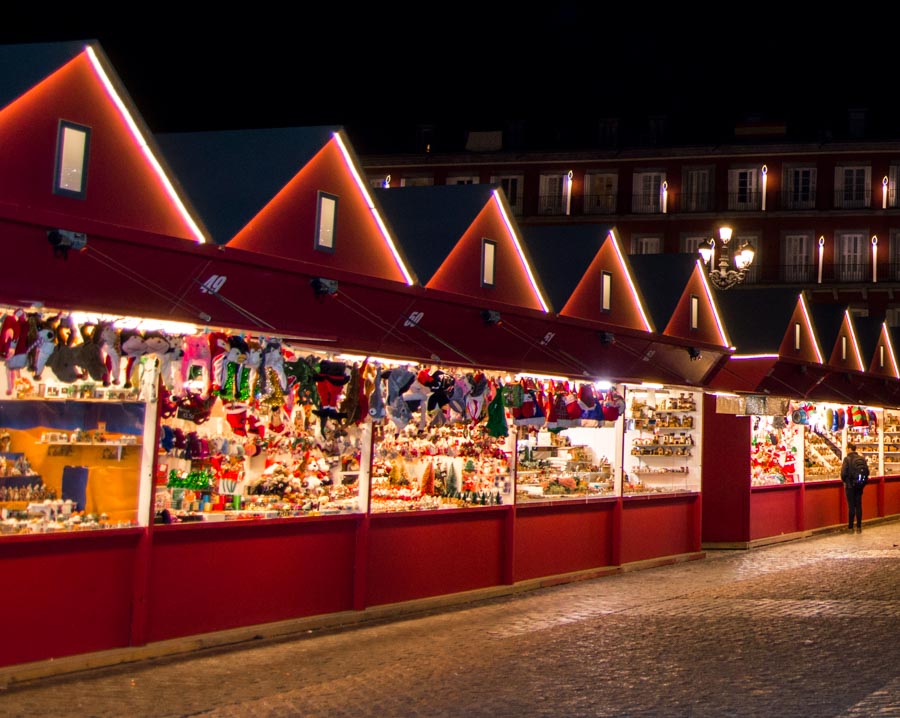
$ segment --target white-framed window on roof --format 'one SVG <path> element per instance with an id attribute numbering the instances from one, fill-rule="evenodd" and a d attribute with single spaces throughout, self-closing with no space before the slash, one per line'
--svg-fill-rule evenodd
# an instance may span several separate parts
<path id="1" fill-rule="evenodd" d="M 466 185 L 479 184 L 480 180 L 479 175 L 453 175 L 447 177 L 446 184 L 451 185 Z"/>
<path id="2" fill-rule="evenodd" d="M 523 212 L 524 175 L 496 175 L 491 177 L 491 183 L 500 185 L 512 210 L 515 215 L 521 215 Z"/>
<path id="3" fill-rule="evenodd" d="M 859 231 L 845 231 L 837 234 L 838 265 L 837 272 L 839 281 L 858 282 L 867 280 L 870 275 L 870 246 L 867 233 Z"/>
<path id="4" fill-rule="evenodd" d="M 317 197 L 317 210 L 315 240 L 314 249 L 330 253 L 335 252 L 335 236 L 338 201 L 338 196 L 319 191 Z"/>
<path id="5" fill-rule="evenodd" d="M 495 286 L 496 259 L 497 251 L 497 242 L 486 238 L 482 238 L 481 287 L 491 287 Z"/>
<path id="6" fill-rule="evenodd" d="M 761 170 L 758 166 L 750 168 L 733 168 L 728 171 L 728 208 L 732 210 L 756 210 L 761 209 L 761 201 L 760 178 Z"/>
<path id="7" fill-rule="evenodd" d="M 885 310 L 885 322 L 889 328 L 900 327 L 900 307 L 890 307 Z"/>
<path id="8" fill-rule="evenodd" d="M 807 282 L 811 280 L 813 268 L 813 232 L 791 232 L 783 234 L 782 243 L 782 279 L 787 282 Z"/>
<path id="9" fill-rule="evenodd" d="M 616 210 L 618 176 L 616 172 L 605 171 L 601 172 L 589 172 L 585 174 L 585 198 L 584 205 L 586 214 L 613 214 Z"/>
<path id="10" fill-rule="evenodd" d="M 681 207 L 683 211 L 688 212 L 710 211 L 712 204 L 712 169 L 707 167 L 700 168 L 688 168 L 684 170 L 681 194 Z"/>
<path id="11" fill-rule="evenodd" d="M 600 292 L 601 304 L 600 308 L 601 312 L 607 313 L 611 311 L 612 281 L 613 276 L 611 272 L 602 269 L 601 274 L 601 288 Z"/>
<path id="12" fill-rule="evenodd" d="M 429 176 L 422 175 L 420 176 L 415 176 L 405 177 L 401 179 L 400 184 L 401 187 L 423 186 L 433 186 L 434 182 L 433 176 Z"/>
<path id="13" fill-rule="evenodd" d="M 370 177 L 368 180 L 369 187 L 377 189 L 385 188 L 389 185 L 385 177 Z"/>
<path id="14" fill-rule="evenodd" d="M 786 166 L 784 170 L 784 179 L 782 201 L 785 209 L 815 209 L 816 200 L 816 168 L 808 166 Z"/>
<path id="15" fill-rule="evenodd" d="M 664 172 L 656 171 L 643 171 L 634 173 L 633 179 L 632 212 L 640 214 L 653 214 L 662 212 L 662 198 L 666 176 Z"/>
<path id="16" fill-rule="evenodd" d="M 561 215 L 565 214 L 567 204 L 566 199 L 567 184 L 568 180 L 566 173 L 540 174 L 539 215 Z"/>
<path id="17" fill-rule="evenodd" d="M 661 253 L 661 248 L 662 244 L 661 237 L 657 235 L 635 235 L 632 239 L 632 249 L 631 254 L 657 254 Z"/>
<path id="18" fill-rule="evenodd" d="M 835 207 L 844 209 L 863 208 L 870 206 L 871 196 L 871 171 L 869 166 L 859 165 L 846 165 L 835 168 Z"/>
<path id="19" fill-rule="evenodd" d="M 86 197 L 87 177 L 91 132 L 91 128 L 66 121 L 60 121 L 58 126 L 55 167 L 53 188 L 55 194 L 81 199 Z"/>

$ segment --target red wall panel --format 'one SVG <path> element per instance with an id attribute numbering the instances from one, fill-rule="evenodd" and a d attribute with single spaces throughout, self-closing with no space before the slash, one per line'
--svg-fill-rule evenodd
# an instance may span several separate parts
<path id="1" fill-rule="evenodd" d="M 803 529 L 800 523 L 803 514 L 798 510 L 802 496 L 800 483 L 768 487 L 756 487 L 751 493 L 750 520 L 750 541 L 794 533 Z"/>
<path id="2" fill-rule="evenodd" d="M 154 641 L 300 617 L 350 610 L 352 606 L 355 551 L 359 517 L 324 517 L 212 525 L 154 527 L 152 562 L 149 583 L 147 641 Z"/>
<path id="3" fill-rule="evenodd" d="M 0 665 L 5 666 L 128 646 L 130 641 L 132 596 L 135 558 L 143 529 L 127 529 L 120 531 L 94 531 L 81 534 L 17 536 L 4 537 L 0 544 L 0 560 L 5 578 L 0 595 L 0 614 L 6 617 L 0 649 Z"/>
<path id="4" fill-rule="evenodd" d="M 896 476 L 883 478 L 883 514 L 886 516 L 900 514 L 900 477 Z M 864 517 L 866 517 L 865 509 L 864 505 Z"/>
<path id="5" fill-rule="evenodd" d="M 520 581 L 613 565 L 613 545 L 615 501 L 597 500 L 579 505 L 563 504 L 549 504 L 518 507 L 516 511 L 514 573 L 514 581 Z"/>
<path id="6" fill-rule="evenodd" d="M 368 535 L 366 582 L 366 606 L 372 606 L 443 595 L 504 584 L 504 558 L 509 555 L 506 539 L 510 507 L 504 507 L 403 514 L 376 514 L 371 517 Z"/>
<path id="7" fill-rule="evenodd" d="M 701 509 L 698 494 L 686 494 L 682 496 L 657 496 L 630 497 L 623 500 L 621 535 L 621 564 L 700 551 L 700 534 L 697 516 Z"/>
<path id="8" fill-rule="evenodd" d="M 703 395 L 702 486 L 703 501 L 702 516 L 702 539 L 704 543 L 746 543 L 749 539 L 750 483 L 750 448 L 751 430 L 749 417 L 715 413 L 716 400 L 714 396 Z"/>
<path id="9" fill-rule="evenodd" d="M 846 504 L 843 484 L 837 480 L 828 482 L 812 482 L 804 484 L 804 529 L 813 530 L 825 527 L 838 525 L 846 521 Z"/>

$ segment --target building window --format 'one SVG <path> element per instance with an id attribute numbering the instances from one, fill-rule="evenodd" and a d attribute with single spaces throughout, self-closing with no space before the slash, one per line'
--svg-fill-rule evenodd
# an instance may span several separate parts
<path id="1" fill-rule="evenodd" d="M 681 237 L 680 244 L 681 244 L 680 251 L 684 253 L 688 253 L 693 254 L 699 257 L 699 247 L 709 245 L 710 236 L 706 235 L 685 235 Z"/>
<path id="2" fill-rule="evenodd" d="M 760 170 L 755 168 L 729 170 L 728 181 L 728 207 L 732 210 L 756 210 L 761 208 L 761 195 L 759 178 Z"/>
<path id="3" fill-rule="evenodd" d="M 664 172 L 635 172 L 633 180 L 632 212 L 637 213 L 648 214 L 661 213 L 663 187 L 666 177 Z"/>
<path id="4" fill-rule="evenodd" d="M 60 121 L 58 129 L 54 181 L 54 193 L 75 198 L 83 199 L 86 195 L 87 173 L 90 143 L 91 129 L 87 127 L 64 121 Z"/>
<path id="5" fill-rule="evenodd" d="M 838 281 L 865 281 L 869 274 L 869 258 L 867 234 L 862 232 L 844 232 L 837 235 L 837 245 L 839 254 L 838 261 Z"/>
<path id="6" fill-rule="evenodd" d="M 553 174 L 551 175 L 540 175 L 539 215 L 560 215 L 565 214 L 566 202 L 567 174 Z"/>
<path id="7" fill-rule="evenodd" d="M 900 279 L 900 229 L 893 229 L 890 234 L 889 247 L 889 271 L 888 275 L 890 279 L 895 280 Z"/>
<path id="8" fill-rule="evenodd" d="M 755 233 L 747 233 L 739 234 L 735 233 L 732 238 L 730 245 L 732 252 L 735 252 L 746 243 L 750 243 L 753 247 L 755 252 L 753 261 L 745 274 L 744 283 L 747 284 L 757 283 L 761 274 L 760 268 L 762 261 L 762 249 L 759 235 Z"/>
<path id="9" fill-rule="evenodd" d="M 659 254 L 661 251 L 661 238 L 657 236 L 644 235 L 646 236 L 635 236 L 632 240 L 632 254 Z"/>
<path id="10" fill-rule="evenodd" d="M 426 176 L 414 176 L 401 178 L 400 185 L 401 187 L 424 186 L 431 186 L 434 184 L 434 180 L 432 176 Z"/>
<path id="11" fill-rule="evenodd" d="M 448 176 L 445 184 L 452 185 L 464 185 L 479 184 L 480 180 L 479 176 L 475 175 L 476 176 Z"/>
<path id="12" fill-rule="evenodd" d="M 888 184 L 887 207 L 898 207 L 898 199 L 897 186 L 900 173 L 897 165 L 890 165 L 888 176 Z"/>
<path id="13" fill-rule="evenodd" d="M 617 174 L 613 172 L 585 173 L 585 214 L 612 214 L 616 212 L 617 190 Z"/>
<path id="14" fill-rule="evenodd" d="M 481 287 L 493 287 L 495 284 L 495 273 L 497 242 L 484 238 L 482 241 L 482 256 Z"/>
<path id="15" fill-rule="evenodd" d="M 606 312 L 611 312 L 611 292 L 612 274 L 607 271 L 601 271 L 601 311 Z"/>
<path id="16" fill-rule="evenodd" d="M 521 215 L 523 211 L 524 176 L 520 175 L 500 175 L 491 177 L 491 183 L 499 185 L 503 191 L 512 210 L 515 215 Z"/>
<path id="17" fill-rule="evenodd" d="M 786 167 L 784 180 L 783 201 L 784 207 L 788 209 L 815 209 L 816 182 L 816 167 Z"/>
<path id="18" fill-rule="evenodd" d="M 866 166 L 844 166 L 835 168 L 835 207 L 845 209 L 869 207 L 871 194 L 870 181 L 870 168 Z"/>
<path id="19" fill-rule="evenodd" d="M 697 330 L 699 326 L 699 297 L 695 295 L 690 295 L 690 330 Z"/>
<path id="20" fill-rule="evenodd" d="M 681 199 L 681 209 L 686 212 L 692 212 L 709 211 L 712 207 L 712 170 L 708 168 L 692 168 L 684 171 Z"/>
<path id="21" fill-rule="evenodd" d="M 338 197 L 319 191 L 318 197 L 315 242 L 315 249 L 331 253 L 335 251 L 334 245 L 337 207 Z"/>
<path id="22" fill-rule="evenodd" d="M 812 232 L 806 233 L 793 233 L 784 235 L 782 243 L 783 252 L 782 263 L 782 279 L 787 282 L 808 282 L 811 277 L 813 265 L 812 260 L 812 251 L 813 241 Z"/>

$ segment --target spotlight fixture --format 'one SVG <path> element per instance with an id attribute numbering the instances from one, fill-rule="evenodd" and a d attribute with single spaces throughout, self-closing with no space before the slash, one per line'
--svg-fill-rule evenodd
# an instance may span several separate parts
<path id="1" fill-rule="evenodd" d="M 614 344 L 616 340 L 613 332 L 607 332 L 605 331 L 598 334 L 601 344 L 608 345 Z"/>
<path id="2" fill-rule="evenodd" d="M 687 347 L 687 351 L 691 361 L 697 361 L 702 357 L 701 351 L 694 347 Z"/>
<path id="3" fill-rule="evenodd" d="M 338 291 L 338 284 L 337 280 L 334 280 L 317 277 L 312 279 L 310 283 L 316 296 L 321 297 L 327 295 L 336 295 Z"/>
<path id="4" fill-rule="evenodd" d="M 481 314 L 485 324 L 490 325 L 498 325 L 502 324 L 502 319 L 500 313 L 496 311 L 492 310 L 482 310 Z"/>
<path id="5" fill-rule="evenodd" d="M 47 238 L 53 249 L 53 255 L 67 260 L 68 250 L 83 251 L 87 245 L 87 238 L 86 234 L 60 229 L 49 229 L 47 232 Z"/>

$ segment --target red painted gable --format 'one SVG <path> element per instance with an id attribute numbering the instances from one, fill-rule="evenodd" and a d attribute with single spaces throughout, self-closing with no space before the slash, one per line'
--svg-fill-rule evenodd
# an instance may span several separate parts
<path id="1" fill-rule="evenodd" d="M 694 269 L 663 334 L 669 336 L 676 337 L 699 343 L 728 347 L 729 343 L 719 320 L 718 311 L 714 304 L 698 264 Z M 698 297 L 697 329 L 691 329 L 691 297 Z"/>
<path id="2" fill-rule="evenodd" d="M 460 295 L 488 302 L 506 304 L 528 309 L 543 311 L 517 247 L 516 242 L 502 216 L 496 199 L 492 197 L 485 205 L 428 282 L 426 288 Z M 482 287 L 482 238 L 496 242 L 495 272 L 495 285 Z"/>
<path id="3" fill-rule="evenodd" d="M 640 331 L 650 331 L 651 326 L 640 304 L 634 289 L 634 284 L 622 257 L 617 250 L 613 239 L 608 235 L 570 297 L 560 312 L 562 316 L 576 317 Z M 611 278 L 610 312 L 601 311 L 601 280 L 603 272 L 610 272 Z"/>
<path id="4" fill-rule="evenodd" d="M 780 357 L 803 362 L 818 364 L 822 362 L 821 353 L 818 347 L 818 342 L 813 330 L 810 318 L 801 294 L 798 300 L 790 320 L 778 352 Z M 799 324 L 799 349 L 795 348 L 795 328 Z"/>
<path id="5" fill-rule="evenodd" d="M 829 366 L 852 371 L 864 371 L 862 360 L 858 344 L 849 319 L 849 315 L 845 312 L 837 338 L 828 361 Z"/>
<path id="6" fill-rule="evenodd" d="M 294 177 L 226 246 L 321 266 L 323 271 L 336 270 L 407 283 L 376 220 L 368 198 L 356 182 L 337 141 L 333 137 Z M 337 197 L 337 217 L 333 252 L 320 251 L 314 245 L 317 216 L 317 198 L 320 191 Z"/>
<path id="7" fill-rule="evenodd" d="M 0 165 L 0 213 L 5 218 L 74 231 L 101 232 L 108 226 L 113 237 L 133 230 L 195 241 L 196 237 L 176 206 L 104 85 L 85 51 L 59 69 L 0 111 L 0 145 L 3 149 Z M 58 126 L 61 120 L 90 127 L 90 139 L 85 198 L 74 198 L 53 193 Z"/>

